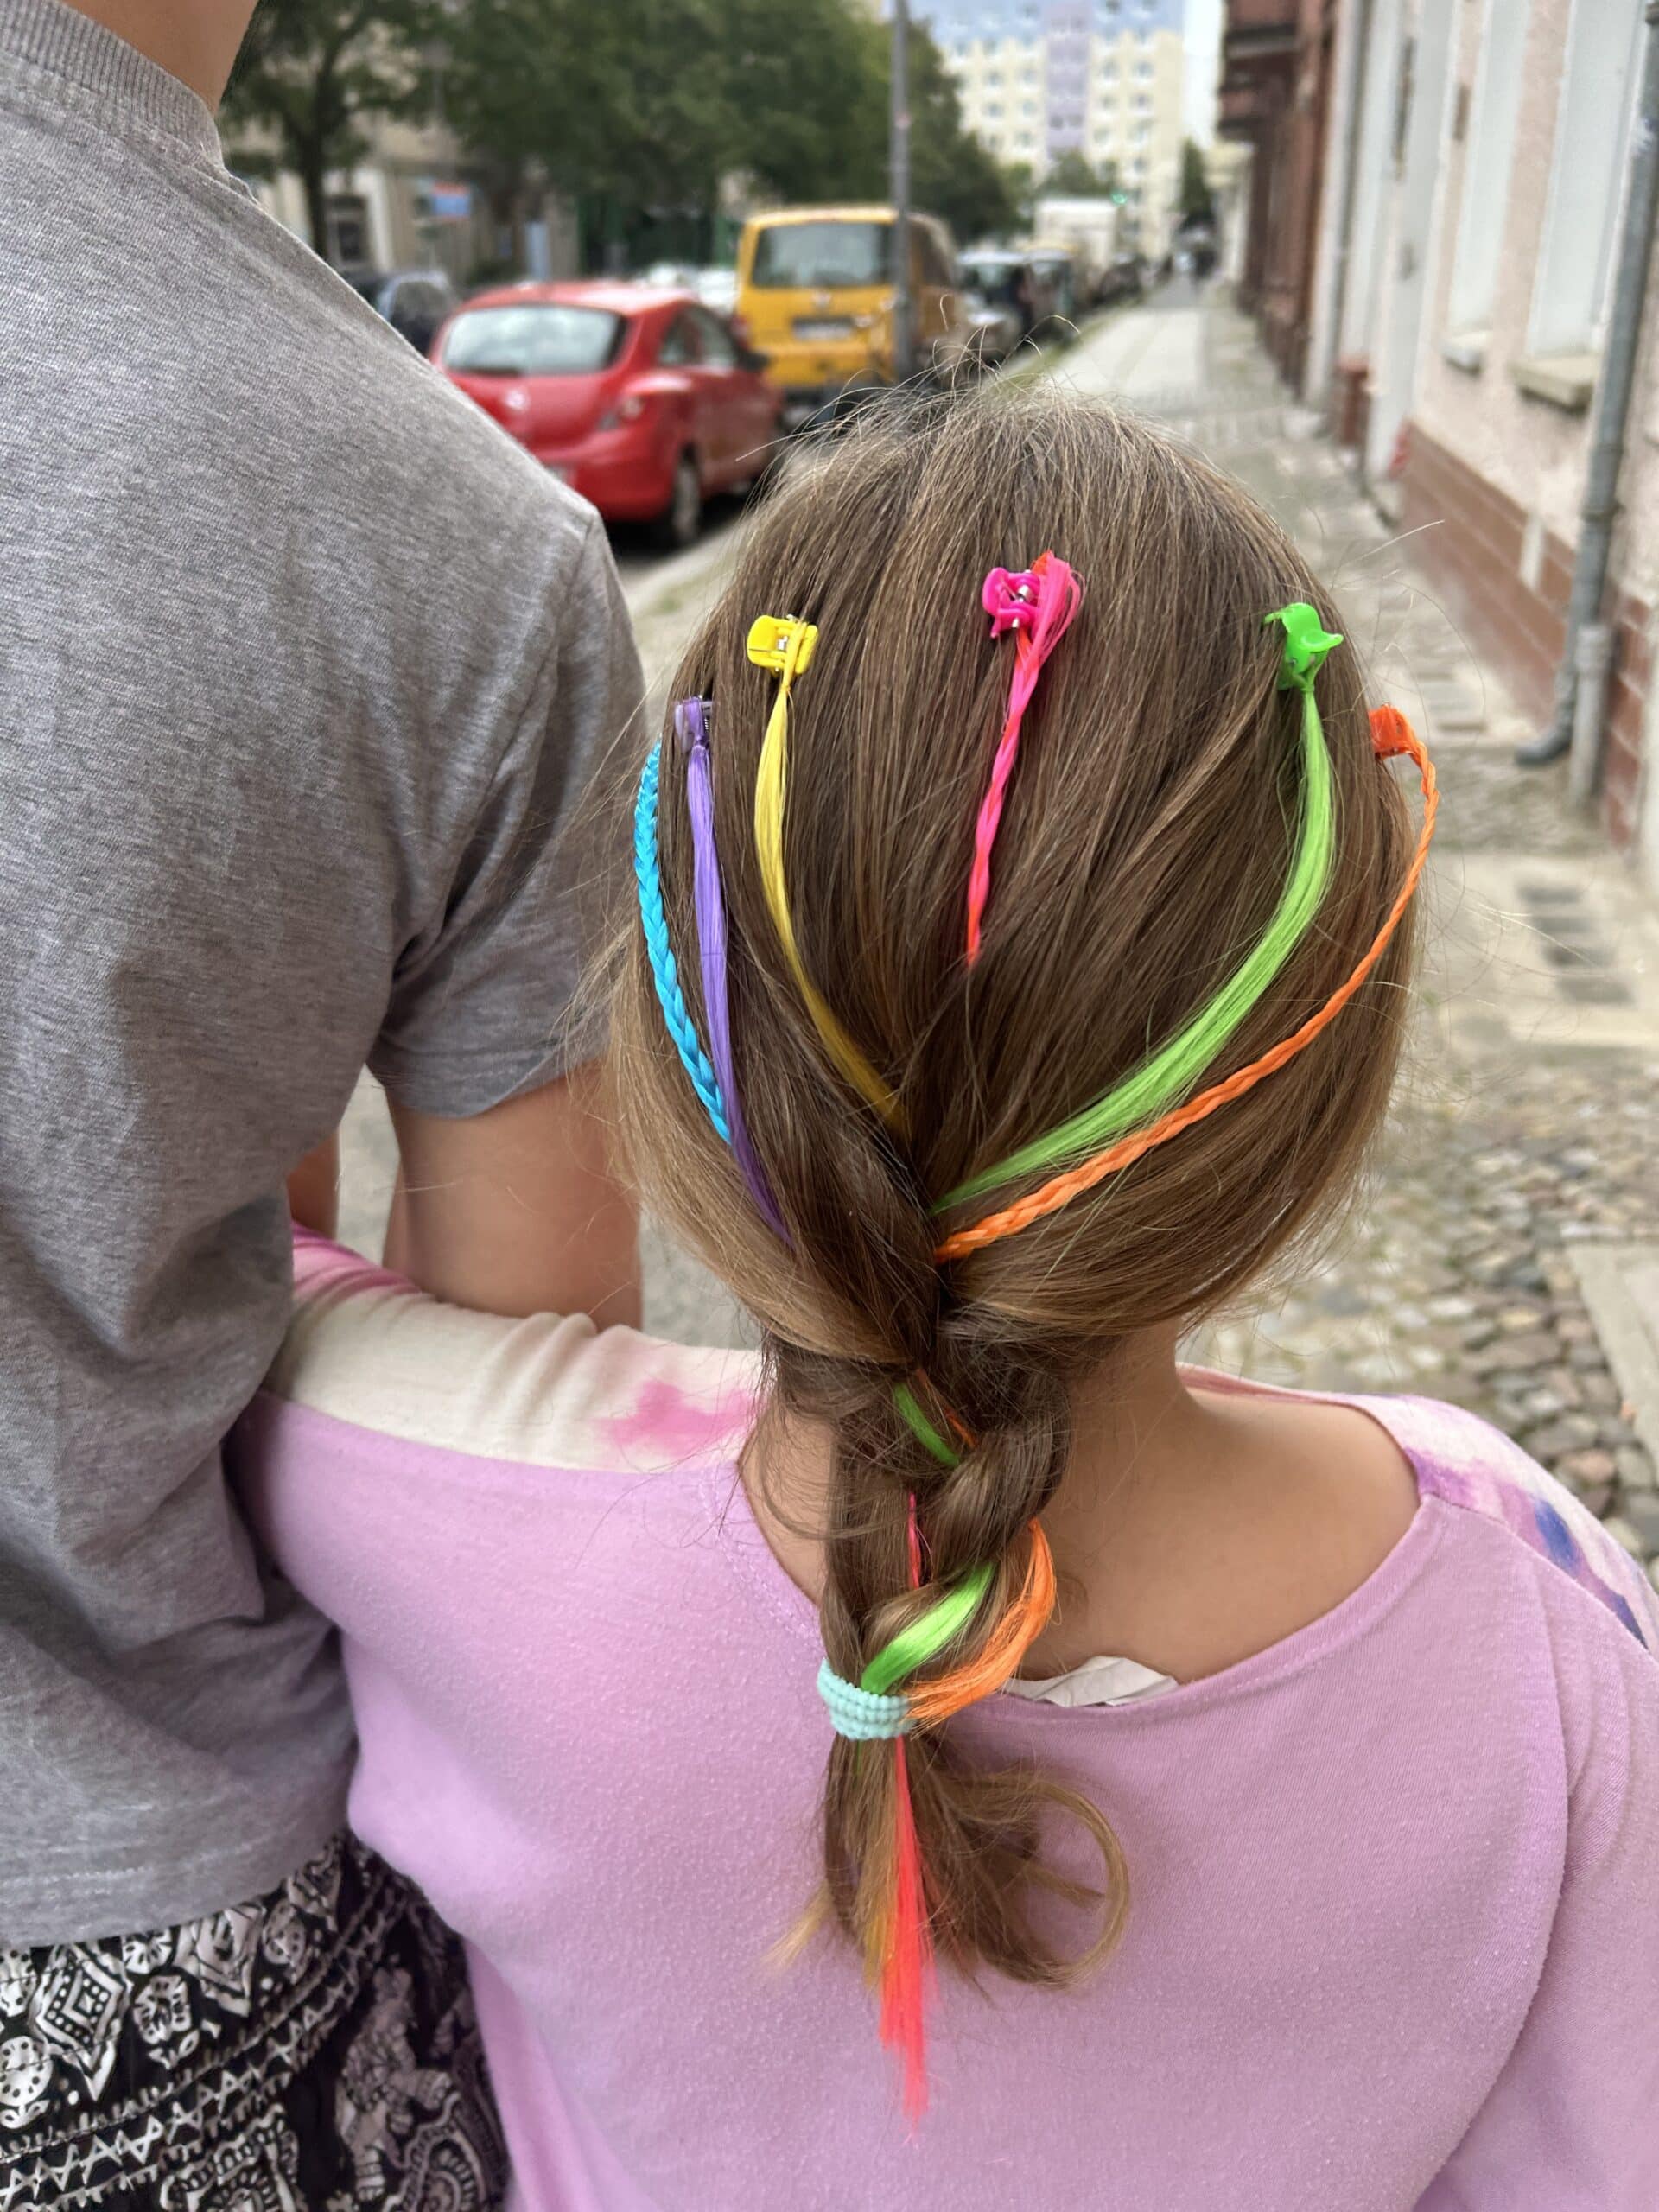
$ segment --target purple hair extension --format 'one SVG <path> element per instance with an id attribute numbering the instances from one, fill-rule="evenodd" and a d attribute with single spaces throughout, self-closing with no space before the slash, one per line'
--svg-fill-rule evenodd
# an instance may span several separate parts
<path id="1" fill-rule="evenodd" d="M 688 805 L 693 836 L 695 911 L 709 1049 L 724 1102 L 732 1151 L 759 1211 L 781 1240 L 790 1243 L 786 1227 L 750 1139 L 740 1103 L 732 1055 L 728 975 L 727 931 L 714 823 L 714 800 L 709 735 L 710 702 L 695 696 L 677 702 L 674 710 L 675 730 L 687 757 Z"/>

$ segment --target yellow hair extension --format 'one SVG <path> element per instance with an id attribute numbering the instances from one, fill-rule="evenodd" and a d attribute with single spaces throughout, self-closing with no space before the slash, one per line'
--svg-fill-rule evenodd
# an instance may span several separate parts
<path id="1" fill-rule="evenodd" d="M 802 999 L 827 1051 L 843 1076 L 890 1125 L 897 1121 L 897 1101 L 892 1090 L 853 1041 L 808 976 L 796 942 L 785 883 L 783 848 L 787 779 L 788 711 L 793 680 L 810 665 L 818 633 L 813 624 L 763 616 L 752 624 L 747 642 L 750 660 L 778 675 L 779 683 L 757 768 L 754 804 L 754 835 L 764 891 L 779 940 Z"/>

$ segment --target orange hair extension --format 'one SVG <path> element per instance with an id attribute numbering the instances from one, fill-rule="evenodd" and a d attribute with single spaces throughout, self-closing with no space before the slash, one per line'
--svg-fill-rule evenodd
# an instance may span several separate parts
<path id="1" fill-rule="evenodd" d="M 981 1651 L 962 1667 L 944 1676 L 917 1686 L 907 1694 L 911 1716 L 918 1726 L 937 1725 L 999 1689 L 1017 1669 L 1026 1652 L 1051 1621 L 1056 1602 L 1056 1580 L 1051 1549 L 1039 1523 L 1033 1519 L 1030 1525 L 1031 1553 L 1022 1587 Z"/>
<path id="2" fill-rule="evenodd" d="M 1345 1007 L 1371 973 L 1414 893 L 1427 857 L 1439 805 L 1437 778 L 1427 750 L 1403 714 L 1384 706 L 1371 715 L 1372 748 L 1378 760 L 1408 753 L 1418 767 L 1425 807 L 1417 846 L 1402 887 L 1380 931 L 1351 976 L 1297 1031 L 1249 1064 L 1137 1133 L 1123 1138 L 1009 1205 L 948 1236 L 935 1249 L 940 1262 L 965 1257 L 1065 1207 L 1071 1200 L 1239 1096 L 1283 1066 L 1326 1027 Z"/>

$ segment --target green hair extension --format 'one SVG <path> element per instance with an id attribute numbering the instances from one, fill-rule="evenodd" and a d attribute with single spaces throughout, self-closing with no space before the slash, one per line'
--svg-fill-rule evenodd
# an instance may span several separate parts
<path id="1" fill-rule="evenodd" d="M 936 1656 L 971 1620 L 992 1584 L 995 1568 L 988 1561 L 966 1574 L 918 1618 L 905 1628 L 866 1665 L 861 1675 L 859 1688 L 875 1695 L 891 1694 L 896 1686 Z"/>
<path id="2" fill-rule="evenodd" d="M 1160 1114 L 1195 1084 L 1257 1004 L 1307 931 L 1323 903 L 1335 859 L 1335 810 L 1332 766 L 1313 686 L 1323 658 L 1344 639 L 1324 630 L 1313 607 L 1297 601 L 1264 618 L 1284 628 L 1285 641 L 1279 689 L 1300 690 L 1304 795 L 1297 846 L 1285 891 L 1263 936 L 1241 965 L 1185 1028 L 1099 1101 L 945 1194 L 932 1209 L 938 1215 L 982 1197 L 1008 1182 L 1100 1149 Z"/>

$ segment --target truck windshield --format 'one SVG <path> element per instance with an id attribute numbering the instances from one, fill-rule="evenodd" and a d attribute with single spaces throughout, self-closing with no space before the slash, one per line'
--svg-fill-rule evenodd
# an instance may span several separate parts
<path id="1" fill-rule="evenodd" d="M 750 282 L 762 289 L 828 289 L 868 287 L 890 281 L 892 225 L 881 222 L 823 220 L 767 225 L 757 237 Z"/>

